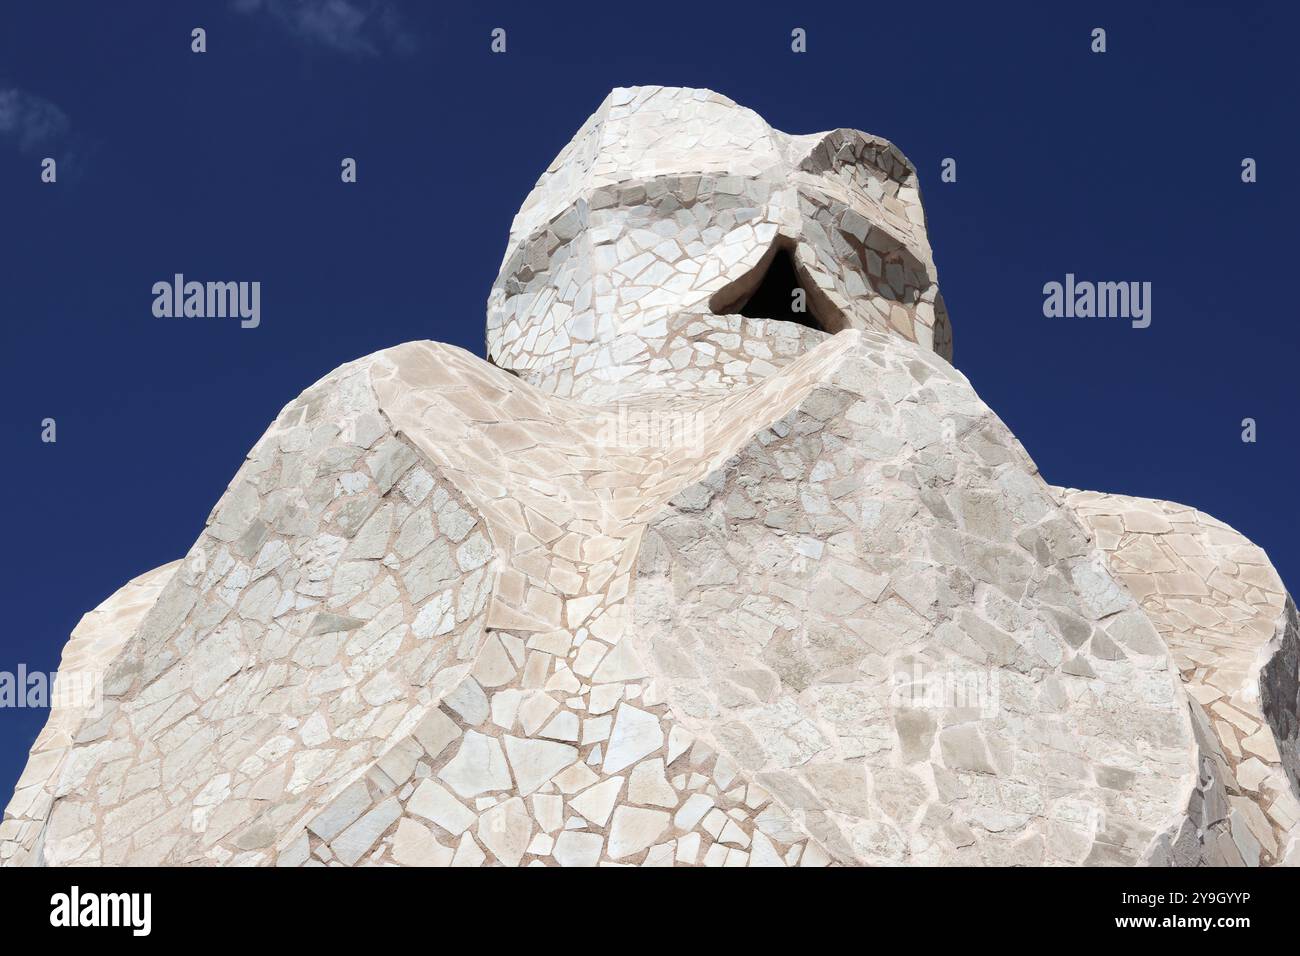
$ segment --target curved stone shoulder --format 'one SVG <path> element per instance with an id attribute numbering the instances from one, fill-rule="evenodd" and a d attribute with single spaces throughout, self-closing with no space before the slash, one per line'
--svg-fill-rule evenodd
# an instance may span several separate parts
<path id="1" fill-rule="evenodd" d="M 84 615 L 73 630 L 62 652 L 48 720 L 33 744 L 27 766 L 17 784 L 0 829 L 0 863 L 22 865 L 50 808 L 65 758 L 83 719 L 96 719 L 102 710 L 103 674 L 153 605 L 181 562 L 174 561 L 132 579 L 95 608 Z"/>
<path id="2" fill-rule="evenodd" d="M 1229 860 L 1238 853 L 1250 865 L 1297 859 L 1300 818 L 1300 742 L 1297 738 L 1297 634 L 1293 608 L 1284 586 L 1264 551 L 1228 525 L 1194 508 L 1172 502 L 1060 488 L 1065 503 L 1086 522 L 1115 575 L 1137 599 L 1171 651 L 1203 725 L 1225 798 L 1208 810 L 1202 829 L 1217 828 L 1231 833 L 1232 845 L 1224 848 Z"/>
<path id="3" fill-rule="evenodd" d="M 1011 434 L 955 370 L 927 350 L 892 336 L 862 333 L 791 400 L 791 411 L 745 440 L 721 466 L 680 492 L 649 521 L 639 557 L 630 640 L 682 726 L 725 756 L 772 794 L 783 818 L 809 831 L 841 862 L 876 864 L 1141 863 L 1161 838 L 1187 820 L 1197 771 L 1195 735 L 1168 653 L 1140 609 L 1106 569 L 1075 515 L 1063 508 Z"/>
<path id="4" fill-rule="evenodd" d="M 356 773 L 363 772 L 413 728 L 480 648 L 494 554 L 481 520 L 455 486 L 389 425 L 378 404 L 369 378 L 382 352 L 334 371 L 289 404 L 255 446 L 208 518 L 207 526 L 107 669 L 103 716 L 84 722 L 67 757 L 34 850 L 40 863 L 136 864 L 267 863 L 274 840 Z"/>

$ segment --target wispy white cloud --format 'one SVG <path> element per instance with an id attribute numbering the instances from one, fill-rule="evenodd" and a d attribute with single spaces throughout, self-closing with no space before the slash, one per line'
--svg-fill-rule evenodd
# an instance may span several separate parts
<path id="1" fill-rule="evenodd" d="M 66 137 L 70 128 L 70 123 L 65 113 L 53 103 L 41 97 L 16 88 L 0 86 L 0 138 L 13 142 L 21 151 L 30 152 L 55 143 Z"/>
<path id="2" fill-rule="evenodd" d="M 301 42 L 352 56 L 376 56 L 388 52 L 404 54 L 414 51 L 416 41 L 394 4 L 389 0 L 233 0 L 233 8 L 240 14 L 264 16 Z"/>

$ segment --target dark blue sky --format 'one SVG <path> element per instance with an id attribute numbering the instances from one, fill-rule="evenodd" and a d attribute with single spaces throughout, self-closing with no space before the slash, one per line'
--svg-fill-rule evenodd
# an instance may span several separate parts
<path id="1" fill-rule="evenodd" d="M 919 167 L 940 280 L 953 322 L 956 362 L 1054 483 L 1177 500 L 1214 514 L 1265 547 L 1287 582 L 1300 580 L 1293 484 L 1297 465 L 1295 263 L 1297 131 L 1293 4 L 799 4 L 635 3 L 495 5 L 379 2 L 4 2 L 0 17 L 0 395 L 5 456 L 0 513 L 5 532 L 0 670 L 52 669 L 75 622 L 131 577 L 185 554 L 242 458 L 285 403 L 338 364 L 409 339 L 444 340 L 482 354 L 484 307 L 514 212 L 540 173 L 613 85 L 707 86 L 731 97 L 792 134 L 853 126 L 892 139 Z M 178 271 L 195 278 L 262 281 L 261 324 L 153 318 L 151 286 Z M 1044 319 L 1041 286 L 1070 272 L 1087 279 L 1151 281 L 1153 324 L 1141 331 L 1120 320 Z M 46 713 L 0 709 L 0 790 L 5 800 Z M 41 157 L 59 159 L 59 183 L 39 182 Z M 339 182 L 341 157 L 358 159 L 359 183 Z M 1108 29 L 1108 53 L 1089 53 L 1092 27 Z M 190 53 L 192 27 L 208 29 L 208 53 Z M 791 28 L 808 30 L 808 53 L 789 52 Z M 1241 184 L 1240 161 L 1258 160 L 1259 183 Z M 942 158 L 957 158 L 958 182 L 939 182 Z M 507 29 L 508 53 L 489 52 L 489 32 Z M 1240 441 L 1242 418 L 1258 420 L 1258 443 Z M 40 442 L 43 418 L 57 419 L 57 444 Z"/>

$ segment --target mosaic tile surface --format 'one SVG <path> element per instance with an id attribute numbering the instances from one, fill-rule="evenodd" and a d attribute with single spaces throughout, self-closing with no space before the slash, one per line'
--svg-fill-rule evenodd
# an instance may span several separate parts
<path id="1" fill-rule="evenodd" d="M 487 361 L 440 343 L 409 342 L 339 367 L 286 406 L 249 454 L 185 557 L 132 581 L 82 620 L 64 651 L 64 670 L 104 672 L 102 707 L 55 707 L 0 823 L 0 861 L 8 865 L 457 866 L 676 866 L 1273 864 L 1298 860 L 1297 613 L 1263 552 L 1212 518 L 1184 506 L 1053 488 L 952 362 L 952 342 L 912 165 L 892 144 L 852 129 L 791 137 L 709 90 L 615 89 L 546 171 L 516 216 L 487 311 Z"/>

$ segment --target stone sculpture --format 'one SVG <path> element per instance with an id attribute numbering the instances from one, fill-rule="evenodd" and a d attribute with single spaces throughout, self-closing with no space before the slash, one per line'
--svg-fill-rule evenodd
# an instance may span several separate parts
<path id="1" fill-rule="evenodd" d="M 83 619 L 64 652 L 64 668 L 105 671 L 103 707 L 53 711 L 0 825 L 4 864 L 345 865 L 1269 864 L 1298 861 L 1297 613 L 1264 553 L 1224 525 L 1186 506 L 1053 488 L 952 363 L 952 333 L 933 262 L 914 168 L 891 143 L 851 130 L 792 137 L 712 91 L 647 87 L 614 90 L 541 177 L 516 217 L 487 312 L 487 362 L 444 344 L 410 342 L 342 366 L 287 405 L 249 455 L 184 559 L 136 579 Z"/>

